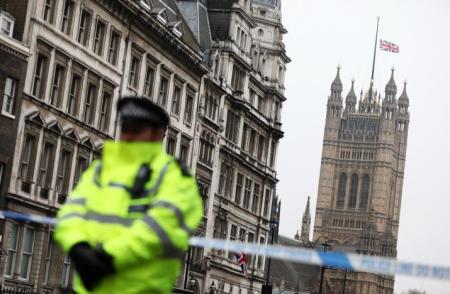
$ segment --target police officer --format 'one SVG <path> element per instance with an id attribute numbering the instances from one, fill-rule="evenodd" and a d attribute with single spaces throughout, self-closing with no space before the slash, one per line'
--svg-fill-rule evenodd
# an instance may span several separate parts
<path id="1" fill-rule="evenodd" d="M 117 108 L 121 126 L 119 142 L 107 141 L 104 145 L 102 159 L 94 162 L 83 174 L 80 181 L 71 193 L 67 201 L 58 213 L 58 222 L 54 235 L 55 239 L 72 260 L 76 270 L 74 287 L 77 294 L 92 293 L 104 294 L 121 293 L 171 293 L 171 289 L 180 271 L 182 259 L 187 248 L 189 237 L 199 224 L 202 216 L 202 204 L 195 180 L 182 164 L 164 152 L 162 142 L 170 118 L 163 109 L 147 99 L 138 97 L 126 97 L 119 100 Z"/>

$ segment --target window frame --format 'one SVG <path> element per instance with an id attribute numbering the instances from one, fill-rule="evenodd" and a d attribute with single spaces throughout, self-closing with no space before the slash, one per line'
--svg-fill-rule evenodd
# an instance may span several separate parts
<path id="1" fill-rule="evenodd" d="M 61 16 L 60 31 L 67 35 L 71 36 L 72 30 L 73 20 L 75 4 L 73 0 L 65 0 L 62 7 Z M 64 15 L 66 14 L 66 7 L 68 7 L 68 15 Z M 65 21 L 66 18 L 66 23 Z"/>
<path id="2" fill-rule="evenodd" d="M 118 60 L 118 59 L 120 52 L 121 35 L 120 31 L 111 26 L 109 38 L 107 58 L 108 62 L 114 66 L 117 66 Z"/>
<path id="3" fill-rule="evenodd" d="M 105 38 L 108 24 L 105 19 L 104 21 L 101 17 L 97 16 L 95 28 L 94 32 L 92 48 L 93 52 L 99 56 L 103 56 Z"/>
<path id="4" fill-rule="evenodd" d="M 43 0 L 44 4 L 42 18 L 44 21 L 50 24 L 54 24 L 54 20 L 55 8 L 56 0 Z M 46 7 L 49 7 L 49 13 L 46 17 Z M 47 2 L 51 2 L 49 6 L 47 6 Z"/>
<path id="5" fill-rule="evenodd" d="M 49 68 L 49 64 L 50 58 L 48 54 L 41 52 L 43 51 L 38 51 L 37 57 L 36 59 L 33 78 L 33 82 L 31 92 L 33 96 L 41 100 L 45 100 L 45 95 L 47 79 L 47 75 L 46 74 Z M 38 73 L 38 69 L 39 71 L 39 76 Z M 35 85 L 38 84 L 38 86 Z"/>
<path id="6" fill-rule="evenodd" d="M 79 111 L 79 105 L 81 101 L 81 95 L 83 83 L 83 75 L 81 70 L 79 71 L 73 68 L 75 67 L 73 65 L 71 75 L 68 93 L 67 105 L 66 108 L 68 114 L 74 117 L 78 117 Z M 76 76 L 77 84 L 75 88 L 74 87 L 74 82 Z"/>
<path id="7" fill-rule="evenodd" d="M 15 104 L 17 95 L 18 85 L 18 80 L 15 79 L 8 76 L 7 76 L 5 80 L 5 85 L 3 91 L 3 99 L 2 110 L 2 114 L 8 114 L 6 115 L 11 116 L 15 117 L 15 112 L 16 106 Z M 8 81 L 10 81 L 10 87 L 11 91 L 7 94 L 7 89 Z"/>
<path id="8" fill-rule="evenodd" d="M 16 223 L 10 223 L 10 227 L 8 235 L 7 254 L 5 265 L 4 275 L 11 278 L 14 274 L 16 267 L 18 248 L 20 236 L 20 226 Z M 16 228 L 16 232 L 15 237 L 16 238 L 14 248 L 10 248 L 11 239 L 13 228 Z M 12 260 L 10 256 L 10 255 L 10 251 L 12 251 Z M 7 271 L 10 266 L 10 272 Z"/>
<path id="9" fill-rule="evenodd" d="M 92 23 L 92 21 L 93 11 L 82 6 L 81 10 L 78 27 L 77 36 L 77 42 L 84 46 L 88 47 L 88 43 L 90 38 L 90 30 Z M 83 21 L 83 16 L 86 16 L 85 21 L 84 23 Z"/>
<path id="10" fill-rule="evenodd" d="M 104 82 L 103 88 L 103 92 L 102 94 L 100 107 L 98 125 L 98 129 L 102 131 L 103 132 L 108 133 L 110 129 L 110 123 L 112 107 L 113 99 L 113 86 L 107 86 Z M 106 104 L 105 106 L 105 102 L 106 100 Z"/>
<path id="11" fill-rule="evenodd" d="M 22 243 L 21 250 L 21 255 L 19 269 L 19 274 L 18 279 L 28 281 L 30 278 L 31 269 L 33 260 L 34 247 L 35 243 L 36 235 L 35 229 L 27 225 L 25 225 L 23 231 Z M 31 251 L 29 252 L 25 252 L 26 240 L 26 234 L 27 230 L 28 230 L 32 231 L 31 244 Z M 25 255 L 29 258 L 27 263 L 26 266 L 26 277 L 22 276 L 23 264 L 24 266 L 23 262 Z"/>

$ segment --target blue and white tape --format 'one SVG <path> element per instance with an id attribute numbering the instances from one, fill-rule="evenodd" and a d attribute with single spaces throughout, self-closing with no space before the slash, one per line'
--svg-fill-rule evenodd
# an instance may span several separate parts
<path id="1" fill-rule="evenodd" d="M 391 258 L 379 257 L 339 252 L 326 252 L 312 249 L 274 245 L 261 245 L 253 243 L 244 243 L 237 241 L 231 241 L 199 237 L 192 237 L 190 240 L 190 246 L 223 250 L 243 252 L 247 254 L 256 255 L 260 255 L 277 259 L 320 266 L 345 269 L 352 271 L 365 272 L 388 275 L 402 275 L 443 280 L 450 281 L 450 267 L 425 264 L 403 261 Z M 0 218 L 4 218 L 13 219 L 17 221 L 30 222 L 52 225 L 56 225 L 56 219 L 54 218 L 25 214 L 9 211 L 0 211 Z"/>

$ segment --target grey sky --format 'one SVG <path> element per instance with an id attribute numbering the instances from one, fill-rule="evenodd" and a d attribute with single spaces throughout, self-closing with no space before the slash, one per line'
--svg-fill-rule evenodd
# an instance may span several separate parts
<path id="1" fill-rule="evenodd" d="M 311 206 L 313 214 L 317 195 L 326 101 L 331 83 L 336 73 L 336 64 L 342 65 L 341 76 L 346 96 L 351 84 L 351 79 L 355 77 L 355 89 L 358 94 L 363 87 L 365 91 L 369 84 L 377 15 L 381 17 L 379 37 L 400 45 L 400 54 L 378 51 L 375 72 L 375 87 L 384 94 L 384 88 L 389 78 L 391 65 L 396 67 L 395 76 L 399 93 L 403 88 L 403 79 L 408 81 L 407 90 L 410 100 L 411 123 L 410 124 L 398 248 L 398 257 L 402 259 L 450 266 L 450 217 L 448 213 L 450 205 L 450 151 L 450 0 L 380 0 L 376 1 L 360 0 L 283 0 L 283 23 L 289 32 L 285 39 L 288 52 L 293 61 L 289 64 L 286 83 L 288 99 L 283 108 L 283 127 L 286 134 L 279 148 L 278 167 L 280 183 L 277 190 L 282 200 L 281 233 L 292 237 L 299 227 L 307 196 L 311 195 Z M 450 293 L 450 282 L 396 277 L 396 293 L 415 288 L 425 290 L 429 293 Z"/>

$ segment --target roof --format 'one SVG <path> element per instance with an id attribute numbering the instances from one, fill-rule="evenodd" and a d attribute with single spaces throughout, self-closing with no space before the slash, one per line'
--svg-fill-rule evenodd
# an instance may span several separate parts
<path id="1" fill-rule="evenodd" d="M 321 268 L 318 266 L 296 263 L 288 261 L 274 259 L 271 263 L 270 280 L 274 283 L 274 288 L 278 288 L 283 284 L 283 293 L 289 293 L 285 290 L 297 290 L 297 286 L 299 291 L 306 291 L 311 289 L 315 280 L 317 278 Z M 285 236 L 279 235 L 277 244 L 286 246 L 305 247 L 300 241 Z"/>
<path id="2" fill-rule="evenodd" d="M 194 35 L 202 51 L 206 50 L 211 48 L 211 35 L 208 17 L 207 8 L 198 0 L 178 0 L 177 3 L 179 10 L 182 14 L 187 24 Z"/>

